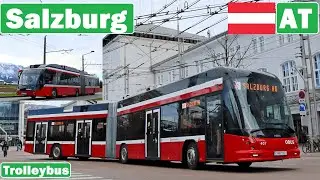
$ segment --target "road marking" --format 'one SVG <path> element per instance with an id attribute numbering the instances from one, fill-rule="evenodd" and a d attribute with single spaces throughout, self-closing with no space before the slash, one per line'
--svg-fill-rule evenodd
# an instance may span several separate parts
<path id="1" fill-rule="evenodd" d="M 71 179 L 101 179 L 104 177 L 70 177 L 72 178 L 68 178 Z"/>
<path id="2" fill-rule="evenodd" d="M 89 176 L 90 177 L 92 175 L 79 174 L 73 175 L 75 174 L 71 174 L 71 177 L 88 177 Z"/>

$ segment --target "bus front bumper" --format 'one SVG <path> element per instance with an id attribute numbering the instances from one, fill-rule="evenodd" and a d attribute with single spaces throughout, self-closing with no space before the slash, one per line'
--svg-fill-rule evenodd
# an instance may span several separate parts
<path id="1" fill-rule="evenodd" d="M 257 162 L 270 161 L 274 161 L 288 159 L 300 158 L 300 150 L 298 149 L 289 149 L 287 150 L 276 151 L 272 150 L 248 150 L 236 151 L 235 154 L 234 161 L 237 162 Z"/>

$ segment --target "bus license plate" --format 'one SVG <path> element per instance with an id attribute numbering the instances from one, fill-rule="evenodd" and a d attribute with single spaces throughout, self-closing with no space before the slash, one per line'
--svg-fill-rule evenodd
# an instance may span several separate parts
<path id="1" fill-rule="evenodd" d="M 27 95 L 27 93 L 21 93 L 21 95 Z"/>
<path id="2" fill-rule="evenodd" d="M 274 154 L 274 156 L 286 156 L 287 155 L 287 151 L 275 151 Z"/>

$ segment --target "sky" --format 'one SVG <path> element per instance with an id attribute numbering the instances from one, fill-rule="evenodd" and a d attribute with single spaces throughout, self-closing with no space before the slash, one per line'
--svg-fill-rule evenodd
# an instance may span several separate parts
<path id="1" fill-rule="evenodd" d="M 80 69 L 81 69 L 81 55 L 91 51 L 96 51 L 93 53 L 85 56 L 85 71 L 96 75 L 102 79 L 102 40 L 105 35 L 92 35 L 84 36 L 63 34 L 61 35 L 47 35 L 47 52 L 47 64 L 53 63 L 62 65 L 66 65 Z M 43 43 L 44 35 L 37 34 L 25 36 L 17 35 L 6 35 L 0 36 L 0 62 L 18 64 L 16 65 L 28 66 L 31 64 L 39 64 L 43 63 Z M 110 3 L 114 2 L 119 3 L 133 3 L 135 10 L 135 16 L 144 15 L 156 12 L 172 0 L 115 0 L 111 1 L 107 0 L 95 0 L 94 2 L 106 3 Z M 214 16 L 196 26 L 192 26 L 194 24 L 205 17 L 194 18 L 180 21 L 180 29 L 183 30 L 191 26 L 194 27 L 186 32 L 195 33 L 227 16 L 226 12 L 215 16 Z M 207 5 L 219 5 L 227 3 L 229 0 L 202 0 L 193 7 L 204 7 Z M 227 29 L 227 21 L 224 21 L 210 29 L 211 37 Z M 178 0 L 179 3 L 175 3 L 165 10 L 174 11 L 178 8 L 183 8 L 187 1 L 190 4 L 196 0 Z M 84 3 L 88 3 L 93 1 L 87 0 L 42 0 L 42 2 L 51 2 L 62 3 L 71 2 L 75 3 L 79 2 Z M 40 2 L 39 0 L 0 0 L 0 2 L 7 3 Z M 178 24 L 175 21 L 166 23 L 163 26 L 176 29 Z M 49 53 L 52 51 L 74 49 L 68 53 L 55 52 Z M 204 31 L 201 35 L 207 36 L 207 31 Z M 196 13 L 203 14 L 204 11 Z M 182 13 L 182 17 L 187 16 Z"/>

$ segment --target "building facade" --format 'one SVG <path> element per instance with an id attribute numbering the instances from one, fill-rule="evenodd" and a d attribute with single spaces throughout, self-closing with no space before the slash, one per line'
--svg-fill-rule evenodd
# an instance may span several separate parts
<path id="1" fill-rule="evenodd" d="M 8 139 L 13 139 L 17 137 L 18 137 L 19 131 L 19 102 L 15 101 L 11 101 L 9 102 L 1 102 L 0 105 L 0 127 L 5 131 L 4 133 L 1 129 L 0 131 L 0 135 L 1 139 L 4 139 L 5 137 L 5 132 L 7 133 Z"/>
<path id="2" fill-rule="evenodd" d="M 120 100 L 128 96 L 131 96 L 139 92 L 144 91 L 148 88 L 154 87 L 156 79 L 150 67 L 155 64 L 174 55 L 179 53 L 179 47 L 181 52 L 201 41 L 207 38 L 200 36 L 187 33 L 180 33 L 178 42 L 178 34 L 176 30 L 163 27 L 158 27 L 154 25 L 143 25 L 135 29 L 135 33 L 131 35 L 108 35 L 103 40 L 103 100 L 115 101 Z"/>

